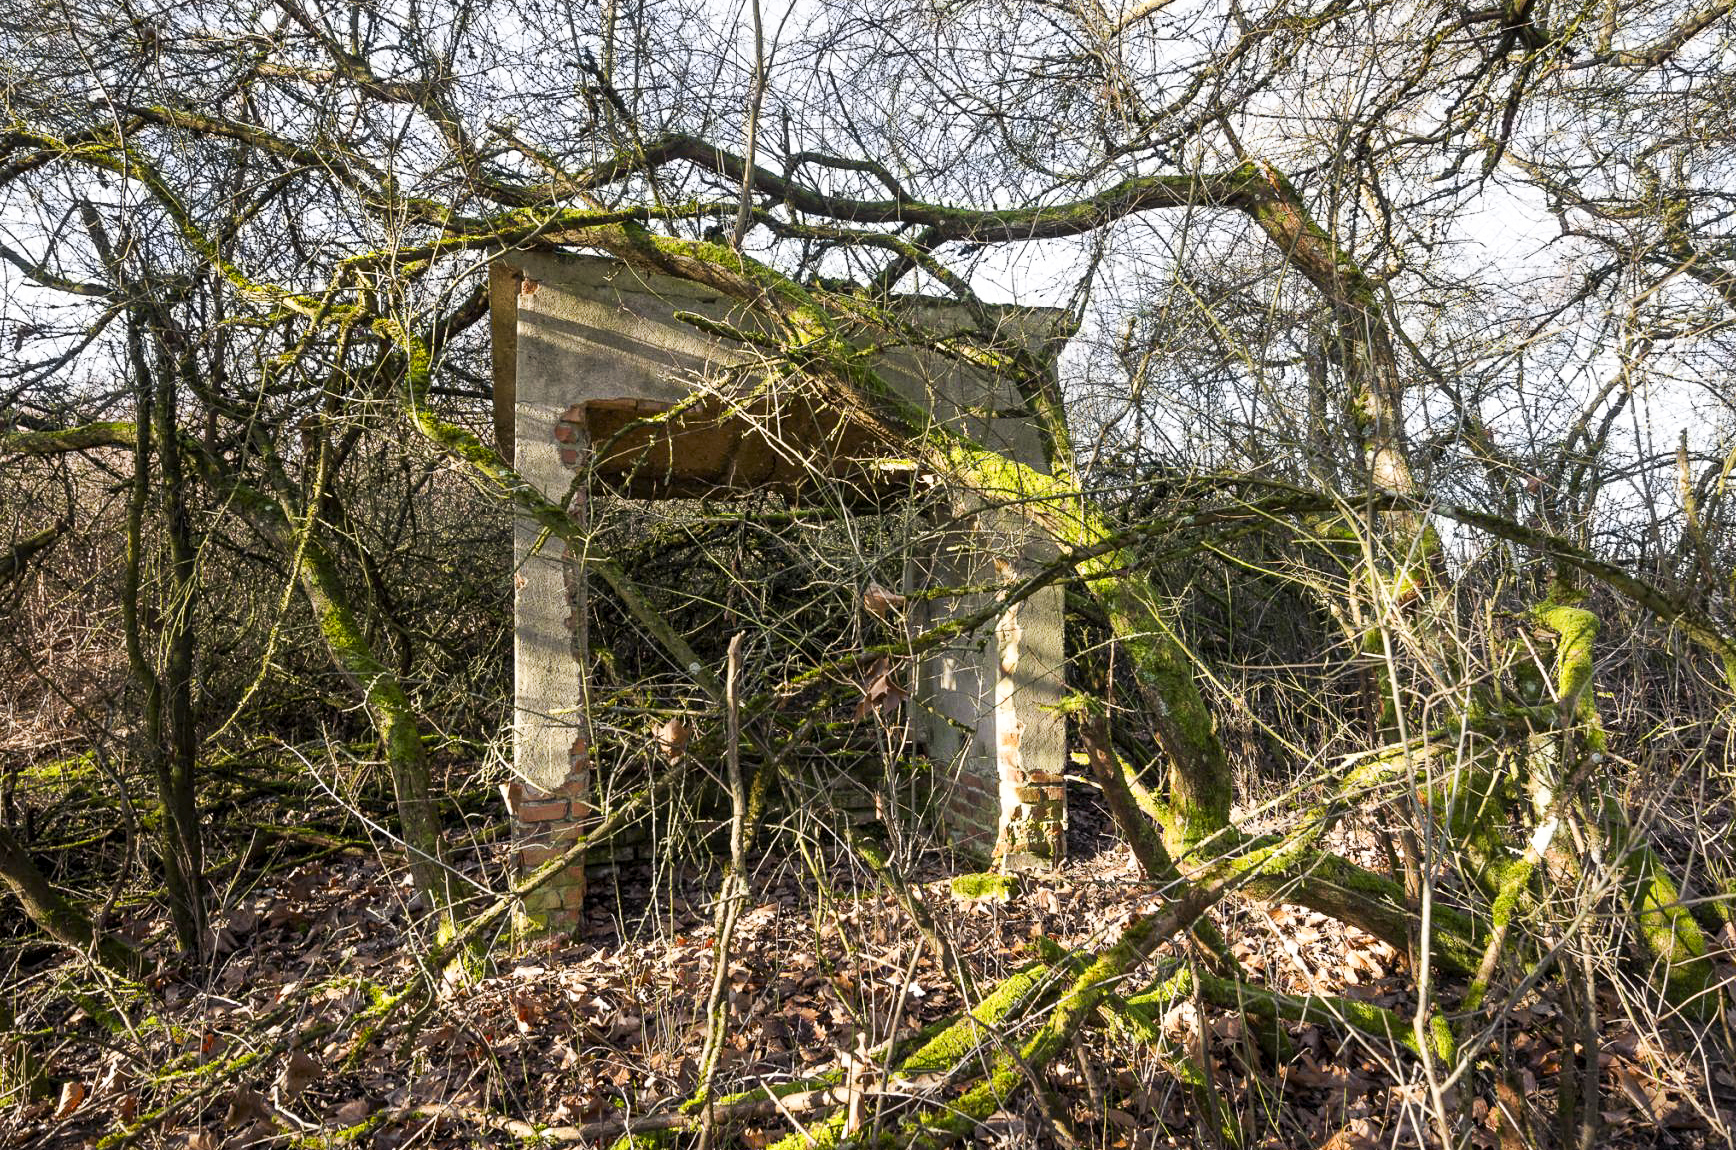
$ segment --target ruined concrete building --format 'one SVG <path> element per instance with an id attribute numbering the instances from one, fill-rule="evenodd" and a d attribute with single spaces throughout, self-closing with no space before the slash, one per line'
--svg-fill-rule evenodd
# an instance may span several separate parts
<path id="1" fill-rule="evenodd" d="M 719 495 L 769 484 L 795 485 L 821 478 L 871 484 L 891 456 L 888 446 L 788 382 L 769 381 L 738 403 L 706 393 L 705 382 L 753 364 L 752 347 L 718 333 L 749 322 L 732 300 L 689 281 L 642 275 L 612 260 L 527 253 L 493 269 L 492 294 L 497 436 L 519 473 L 582 521 L 587 491 L 600 484 L 630 498 Z M 1062 850 L 1065 686 L 1061 589 L 1053 585 L 921 660 L 907 710 L 918 741 L 935 765 L 936 807 L 954 841 L 995 855 L 1010 870 L 1054 865 Z M 518 864 L 531 869 L 572 841 L 591 819 L 591 741 L 587 727 L 587 585 L 583 560 L 521 518 L 515 533 L 515 781 L 507 787 Z M 903 348 L 885 351 L 875 369 L 908 400 L 1020 463 L 1043 467 L 1042 440 L 1007 382 L 932 351 Z M 1016 510 L 960 503 L 948 542 L 926 558 L 916 576 L 942 587 L 1004 584 L 1039 565 L 1050 552 Z M 525 913 L 534 924 L 571 925 L 584 892 L 584 868 L 538 892 Z M 960 308 L 913 299 L 898 305 L 904 321 L 938 333 L 970 326 Z M 1057 313 L 1006 309 L 996 314 L 1034 348 L 1051 335 Z M 925 605 L 923 623 L 982 610 L 984 591 Z"/>

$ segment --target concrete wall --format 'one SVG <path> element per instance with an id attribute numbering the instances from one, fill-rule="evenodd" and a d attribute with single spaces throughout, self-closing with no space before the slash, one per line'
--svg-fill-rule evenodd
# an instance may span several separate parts
<path id="1" fill-rule="evenodd" d="M 929 756 L 947 765 L 952 777 L 944 808 L 955 842 L 995 858 L 1007 870 L 1037 869 L 1057 864 L 1063 855 L 1065 820 L 1063 773 L 1066 759 L 1065 721 L 1059 710 L 1066 692 L 1062 587 L 1046 586 L 999 616 L 993 624 L 958 638 L 923 659 L 912 703 Z M 932 557 L 928 586 L 982 587 L 1005 583 L 1053 558 L 1054 548 L 1015 513 L 959 503 L 954 514 L 968 515 Z M 992 599 L 987 591 L 932 601 L 923 615 L 930 626 L 954 617 L 980 614 Z"/>
<path id="2" fill-rule="evenodd" d="M 809 482 L 816 467 L 838 481 L 870 485 L 883 480 L 886 446 L 801 388 L 753 373 L 753 349 L 683 322 L 681 312 L 748 330 L 753 320 L 726 298 L 683 280 L 642 277 L 612 260 L 529 254 L 495 268 L 492 290 L 498 433 L 521 474 L 583 522 L 586 478 L 644 498 Z M 949 775 L 942 804 L 957 839 L 987 851 L 997 844 L 1009 867 L 1047 865 L 1059 859 L 1064 725 L 1054 709 L 1064 694 L 1061 591 L 1047 587 L 1001 619 L 922 661 L 911 711 L 916 728 Z M 526 519 L 515 532 L 515 780 L 507 789 L 521 865 L 532 867 L 578 833 L 589 816 L 589 739 L 586 727 L 586 590 L 579 563 Z M 1003 415 L 1018 402 L 1007 383 L 929 352 L 899 350 L 883 355 L 876 368 L 901 394 L 985 444 L 1032 465 L 1043 459 L 1041 439 L 1027 419 Z M 1017 576 L 1048 556 L 1042 541 L 1011 511 L 962 506 L 946 544 L 922 563 L 925 577 L 942 585 L 976 585 Z M 525 910 L 533 925 L 569 924 L 582 898 L 582 867 Z M 908 305 L 909 319 L 940 332 L 965 325 L 954 308 L 919 302 Z M 980 608 L 984 597 L 966 595 L 924 612 L 928 621 Z M 1008 312 L 1007 322 L 1043 330 L 1053 315 Z M 720 379 L 737 389 L 726 398 L 718 392 Z"/>

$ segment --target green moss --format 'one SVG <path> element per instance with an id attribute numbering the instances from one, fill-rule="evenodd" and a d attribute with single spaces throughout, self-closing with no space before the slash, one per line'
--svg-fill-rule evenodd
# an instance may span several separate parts
<path id="1" fill-rule="evenodd" d="M 101 780 L 103 776 L 96 764 L 94 753 L 85 752 L 80 754 L 46 763 L 42 763 L 24 767 L 20 772 L 21 779 L 33 783 L 69 784 L 79 782 L 88 782 Z"/>
<path id="2" fill-rule="evenodd" d="M 1195 976 L 1201 993 L 1212 1003 L 1224 1009 L 1250 1011 L 1295 1021 L 1323 1023 L 1353 1029 L 1393 1044 L 1421 1056 L 1424 1050 L 1409 1019 L 1394 1011 L 1353 999 L 1327 995 L 1294 996 L 1202 973 Z M 1451 1066 L 1455 1048 L 1454 1039 L 1443 1018 L 1432 1015 L 1428 1030 L 1429 1054 Z"/>
<path id="3" fill-rule="evenodd" d="M 1718 977 L 1708 958 L 1705 935 L 1683 904 L 1678 890 L 1653 852 L 1643 847 L 1630 849 L 1628 867 L 1634 878 L 1634 904 L 1637 926 L 1650 954 L 1659 963 L 1666 998 L 1674 1005 L 1706 1018 L 1716 1013 Z"/>
<path id="4" fill-rule="evenodd" d="M 1429 1033 L 1435 1057 L 1443 1067 L 1452 1067 L 1456 1057 L 1456 1042 L 1449 1023 L 1445 1017 L 1434 1013 L 1429 1020 Z"/>
<path id="5" fill-rule="evenodd" d="M 230 1078 L 264 1060 L 259 1051 L 251 1051 L 232 1060 L 215 1059 L 192 1070 L 167 1074 L 159 1073 L 153 1077 L 152 1084 L 159 1087 L 190 1080 L 206 1079 L 212 1081 Z M 182 1100 L 176 1100 L 166 1106 L 139 1116 L 136 1122 L 110 1131 L 94 1143 L 96 1150 L 109 1150 L 130 1144 L 142 1132 L 156 1125 L 179 1106 Z M 202 1091 L 208 1091 L 212 1088 L 208 1083 L 197 1088 Z"/>
<path id="6" fill-rule="evenodd" d="M 1009 903 L 1017 892 L 1017 882 L 1012 876 L 988 872 L 958 875 L 951 880 L 950 889 L 955 896 L 972 901 L 992 902 Z"/>
<path id="7" fill-rule="evenodd" d="M 1710 1018 L 1719 1009 L 1718 978 L 1707 956 L 1705 936 L 1691 913 L 1683 906 L 1679 891 L 1660 860 L 1645 844 L 1632 841 L 1625 813 L 1612 798 L 1603 801 L 1603 821 L 1614 856 L 1622 858 L 1629 878 L 1633 914 L 1640 938 L 1655 964 L 1667 1000 L 1701 1018 Z M 1556 586 L 1549 601 L 1536 609 L 1536 618 L 1558 636 L 1555 664 L 1556 687 L 1564 720 L 1571 718 L 1582 735 L 1584 752 L 1597 760 L 1606 744 L 1594 697 L 1594 648 L 1600 622 L 1594 613 L 1579 606 L 1580 596 L 1570 588 Z"/>
<path id="8" fill-rule="evenodd" d="M 968 1132 L 997 1109 L 1026 1079 L 1020 1064 L 1038 1073 L 1062 1050 L 1089 1014 L 1094 1013 L 1115 985 L 1150 952 L 1157 940 L 1161 916 L 1149 915 L 1130 923 L 1115 943 L 1096 957 L 1068 987 L 1042 1027 L 1020 1046 L 1017 1059 L 1001 1053 L 982 1082 L 946 1106 L 928 1110 L 904 1126 L 891 1142 L 906 1147 L 945 1144 Z"/>
<path id="9" fill-rule="evenodd" d="M 1514 912 L 1535 868 L 1533 864 L 1522 859 L 1505 868 L 1501 874 L 1498 892 L 1491 906 L 1491 924 L 1497 929 L 1505 928 L 1511 921 Z"/>
<path id="10" fill-rule="evenodd" d="M 137 437 L 134 423 L 109 421 L 88 423 L 71 428 L 29 432 L 12 432 L 0 436 L 0 447 L 9 453 L 36 456 L 47 456 L 100 447 L 131 447 Z"/>
<path id="11" fill-rule="evenodd" d="M 1264 843 L 1216 866 L 1222 870 L 1238 872 L 1258 871 L 1247 887 L 1253 895 L 1302 904 L 1363 929 L 1402 951 L 1410 945 L 1417 918 L 1401 885 L 1393 879 L 1356 865 L 1337 855 L 1313 848 L 1315 835 Z M 1468 975 L 1476 970 L 1483 950 L 1476 924 L 1465 914 L 1436 901 L 1432 909 L 1432 935 L 1427 941 L 1436 962 L 1455 972 Z"/>
<path id="12" fill-rule="evenodd" d="M 1599 628 L 1599 619 L 1593 612 L 1569 603 L 1550 602 L 1536 608 L 1536 616 L 1542 624 L 1557 635 L 1556 666 L 1557 692 L 1564 710 L 1580 718 L 1596 713 L 1592 693 L 1594 645 Z"/>
<path id="13" fill-rule="evenodd" d="M 944 1027 L 896 1064 L 900 1075 L 938 1074 L 953 1070 L 983 1046 L 992 1031 L 1020 1009 L 1036 1001 L 1053 986 L 1052 972 L 1048 966 L 1037 962 L 1009 976 L 964 1017 Z M 805 1135 L 796 1132 L 773 1144 L 772 1150 L 807 1150 L 836 1147 L 843 1136 L 843 1115 L 835 1115 L 824 1122 L 810 1124 Z M 890 1145 L 905 1145 L 904 1137 Z"/>
<path id="14" fill-rule="evenodd" d="M 944 1071 L 958 1064 L 981 1044 L 987 1036 L 986 1027 L 997 1026 L 1022 1005 L 1027 1003 L 1053 981 L 1050 966 L 1037 963 L 1026 967 L 1004 979 L 962 1019 L 952 1024 L 914 1050 L 900 1065 L 900 1072 L 911 1075 Z"/>
<path id="15" fill-rule="evenodd" d="M 305 1135 L 291 1140 L 290 1145 L 298 1150 L 326 1150 L 331 1147 L 347 1145 L 358 1142 L 383 1126 L 395 1116 L 391 1109 L 382 1109 L 357 1124 L 347 1127 Z"/>
<path id="16" fill-rule="evenodd" d="M 1444 821 L 1450 840 L 1463 850 L 1472 876 L 1486 893 L 1498 898 L 1504 874 L 1512 861 L 1511 851 L 1500 833 L 1518 804 L 1513 774 L 1510 770 L 1482 766 L 1482 757 L 1474 749 L 1470 765 L 1447 776 L 1432 792 L 1444 814 Z"/>

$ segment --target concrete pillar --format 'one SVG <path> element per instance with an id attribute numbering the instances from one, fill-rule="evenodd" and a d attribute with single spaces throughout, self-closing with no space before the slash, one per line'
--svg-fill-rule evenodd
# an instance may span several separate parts
<path id="1" fill-rule="evenodd" d="M 980 852 L 1007 870 L 1041 870 L 1058 865 L 1064 854 L 1066 811 L 1064 795 L 1065 721 L 1061 711 L 1066 692 L 1062 587 L 1047 586 L 923 660 L 915 700 L 928 754 L 947 771 L 939 783 L 943 813 L 955 844 Z M 1038 569 L 1053 556 L 1053 548 L 1010 510 L 975 507 L 955 512 L 958 523 L 934 556 L 929 586 L 985 588 L 1008 585 Z M 931 602 L 924 616 L 929 626 L 962 616 L 980 616 L 994 602 L 994 591 L 982 590 Z"/>
<path id="2" fill-rule="evenodd" d="M 740 355 L 674 319 L 677 309 L 716 310 L 718 296 L 677 280 L 659 284 L 656 294 L 612 260 L 526 255 L 513 266 L 495 265 L 491 286 L 497 406 L 510 396 L 510 419 L 497 409 L 497 436 L 511 427 L 510 457 L 521 476 L 584 522 L 584 477 L 598 424 L 621 423 L 676 403 L 689 394 L 680 377 L 706 374 Z M 515 683 L 513 780 L 503 789 L 513 826 L 514 865 L 526 873 L 567 849 L 592 820 L 587 702 L 587 589 L 581 558 L 522 516 L 515 526 Z M 533 895 L 521 912 L 520 927 L 528 931 L 576 928 L 585 892 L 585 869 L 580 863 Z M 652 456 L 637 460 L 650 480 L 671 460 Z"/>

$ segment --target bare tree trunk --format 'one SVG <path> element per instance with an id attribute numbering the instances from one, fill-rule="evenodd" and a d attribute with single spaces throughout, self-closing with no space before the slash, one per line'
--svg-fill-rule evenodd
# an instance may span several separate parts
<path id="1" fill-rule="evenodd" d="M 700 1150 L 709 1147 L 713 1130 L 712 1104 L 715 1078 L 727 1033 L 729 1011 L 726 993 L 728 987 L 732 937 L 743 905 L 748 897 L 746 851 L 749 792 L 740 762 L 739 685 L 745 631 L 732 637 L 727 654 L 725 700 L 727 781 L 731 801 L 730 860 L 719 894 L 714 931 L 713 980 L 706 1006 L 706 1033 L 700 1061 L 700 1081 L 696 1097 L 704 1108 L 699 1143 Z"/>
<path id="2" fill-rule="evenodd" d="M 178 945 L 183 954 L 198 955 L 204 943 L 204 903 L 196 808 L 180 787 L 164 714 L 164 684 L 146 647 L 144 632 L 158 612 L 150 612 L 141 599 L 145 519 L 149 511 L 158 390 L 143 354 L 141 322 L 129 318 L 128 353 L 136 379 L 137 418 L 134 427 L 134 469 L 127 516 L 126 563 L 121 596 L 123 627 L 130 670 L 144 693 L 141 750 L 154 775 L 157 792 L 159 853 Z"/>
<path id="3" fill-rule="evenodd" d="M 149 283 L 134 283 L 95 209 L 88 201 L 80 206 L 85 228 L 117 284 L 137 295 L 126 316 L 126 355 L 135 382 L 134 469 L 127 514 L 127 558 L 122 593 L 122 613 L 129 667 L 144 692 L 143 753 L 152 768 L 158 794 L 160 855 L 171 915 L 182 954 L 200 954 L 206 943 L 206 898 L 201 831 L 195 780 L 197 741 L 192 711 L 193 615 L 196 560 L 186 508 L 187 480 L 182 463 L 178 413 L 177 369 L 168 342 L 174 337 L 171 315 Z M 171 546 L 167 601 L 153 610 L 141 600 L 144 527 L 151 503 L 153 451 L 160 465 L 162 510 Z M 160 631 L 167 657 L 161 676 L 143 641 L 146 627 Z M 147 332 L 157 352 L 154 371 L 145 350 Z"/>
<path id="4" fill-rule="evenodd" d="M 165 652 L 161 680 L 163 729 L 159 755 L 164 807 L 171 810 L 180 870 L 185 877 L 188 915 L 203 940 L 206 924 L 203 845 L 197 795 L 197 754 L 199 743 L 194 706 L 195 615 L 197 604 L 197 555 L 188 508 L 188 485 L 179 433 L 176 373 L 165 348 L 156 372 L 156 451 L 161 471 L 161 507 L 169 548 L 168 591 L 159 614 Z"/>
<path id="5" fill-rule="evenodd" d="M 332 659 L 349 678 L 361 696 L 383 746 L 394 793 L 400 829 L 414 886 L 438 918 L 442 938 L 451 931 L 453 906 L 450 873 L 444 861 L 438 813 L 430 792 L 430 777 L 415 710 L 396 675 L 374 654 L 349 604 L 348 596 L 331 556 L 311 537 L 302 545 L 300 581 Z M 284 541 L 293 557 L 296 540 Z"/>

